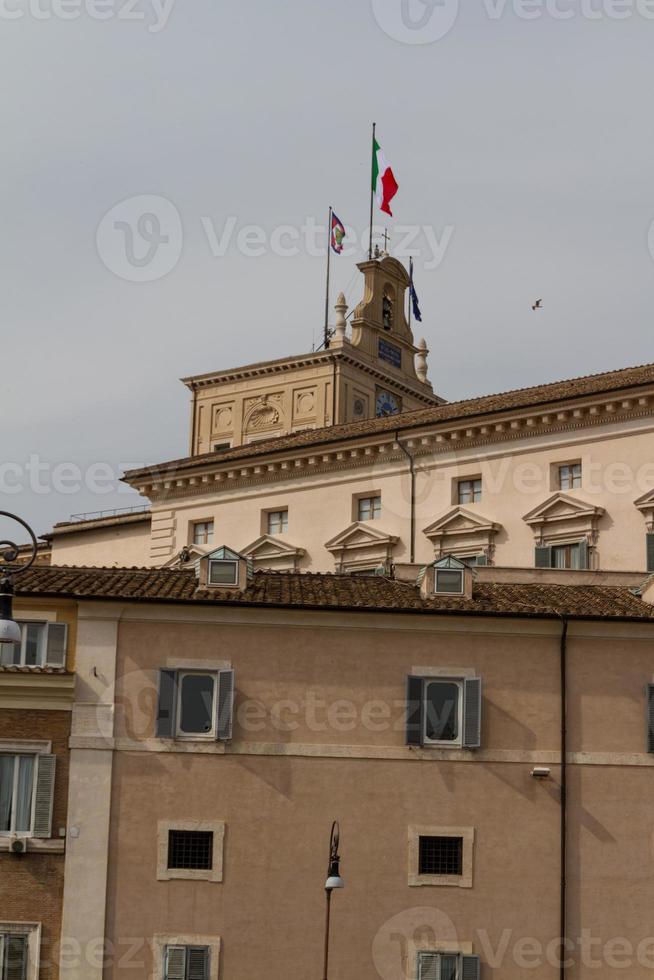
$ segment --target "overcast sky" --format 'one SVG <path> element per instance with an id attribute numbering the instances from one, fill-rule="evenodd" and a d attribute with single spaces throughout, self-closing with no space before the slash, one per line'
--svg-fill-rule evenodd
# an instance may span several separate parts
<path id="1" fill-rule="evenodd" d="M 0 0 L 0 34 L 2 158 L 0 264 L 2 283 L 2 505 L 33 522 L 38 533 L 72 514 L 139 503 L 124 491 L 103 493 L 105 469 L 178 457 L 188 450 L 188 394 L 179 377 L 309 350 L 321 331 L 325 260 L 317 251 L 310 224 L 325 224 L 329 204 L 362 240 L 367 225 L 371 121 L 398 181 L 391 252 L 413 228 L 416 271 L 434 388 L 449 400 L 653 361 L 654 266 L 647 240 L 654 213 L 654 127 L 652 115 L 654 12 L 644 0 L 548 0 L 548 4 L 468 0 L 458 14 L 455 0 L 282 0 L 137 0 Z M 334 295 L 342 287 L 353 304 L 359 297 L 358 252 L 334 259 Z M 79 466 L 84 487 L 62 463 Z M 545 309 L 533 314 L 531 304 L 541 296 Z"/>

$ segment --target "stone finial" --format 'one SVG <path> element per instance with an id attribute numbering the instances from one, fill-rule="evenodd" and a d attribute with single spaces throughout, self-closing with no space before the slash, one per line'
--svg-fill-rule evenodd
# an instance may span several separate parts
<path id="1" fill-rule="evenodd" d="M 428 367 L 427 360 L 429 352 L 425 338 L 421 338 L 418 344 L 418 350 L 415 361 L 416 373 L 420 381 L 427 384 Z"/>
<path id="2" fill-rule="evenodd" d="M 332 345 L 342 345 L 346 338 L 346 315 L 348 308 L 344 294 L 341 292 L 338 297 L 334 308 L 336 312 L 335 329 Z"/>

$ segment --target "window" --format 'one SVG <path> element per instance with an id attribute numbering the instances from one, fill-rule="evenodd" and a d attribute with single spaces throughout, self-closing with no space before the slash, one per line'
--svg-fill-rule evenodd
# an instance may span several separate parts
<path id="1" fill-rule="evenodd" d="M 22 980 L 27 976 L 28 962 L 28 936 L 13 933 L 3 932 L 0 924 L 0 980 Z"/>
<path id="2" fill-rule="evenodd" d="M 189 946 L 171 946 L 165 948 L 165 980 L 208 980 L 209 974 L 209 947 Z"/>
<path id="3" fill-rule="evenodd" d="M 226 442 L 224 443 L 219 443 L 214 445 L 214 452 L 223 452 L 231 449 L 231 442 Z"/>
<path id="4" fill-rule="evenodd" d="M 230 669 L 185 671 L 163 668 L 159 673 L 159 691 L 156 724 L 156 733 L 159 738 L 175 738 L 231 740 L 232 735 L 234 680 L 234 671 Z"/>
<path id="5" fill-rule="evenodd" d="M 383 308 L 382 312 L 383 316 L 383 326 L 385 331 L 391 331 L 393 327 L 394 317 L 393 306 L 393 302 L 390 296 L 386 292 L 383 298 Z"/>
<path id="6" fill-rule="evenodd" d="M 481 502 L 482 496 L 482 478 L 466 479 L 458 481 L 458 504 L 462 505 Z"/>
<path id="7" fill-rule="evenodd" d="M 33 820 L 32 816 L 36 765 L 36 757 L 32 755 L 0 755 L 0 834 L 31 834 Z"/>
<path id="8" fill-rule="evenodd" d="M 536 554 L 535 567 L 540 568 L 552 568 L 572 570 L 589 568 L 589 547 L 587 541 L 583 541 L 557 545 L 542 545 L 536 547 Z"/>
<path id="9" fill-rule="evenodd" d="M 408 745 L 421 746 L 479 748 L 481 744 L 481 682 L 479 678 L 409 676 L 407 680 L 407 719 L 406 740 Z"/>
<path id="10" fill-rule="evenodd" d="M 267 521 L 268 527 L 268 533 L 272 535 L 286 533 L 288 530 L 288 510 L 277 511 L 269 512 Z"/>
<path id="11" fill-rule="evenodd" d="M 208 582 L 212 585 L 237 585 L 238 581 L 238 561 L 219 559 L 213 559 L 209 561 L 209 571 Z"/>
<path id="12" fill-rule="evenodd" d="M 41 667 L 46 665 L 56 667 L 65 667 L 65 660 L 67 629 L 66 624 L 58 623 L 32 622 L 22 622 L 21 627 L 21 644 L 0 644 L 0 666 L 18 666 Z"/>
<path id="13" fill-rule="evenodd" d="M 193 544 L 202 546 L 208 545 L 213 541 L 214 525 L 213 519 L 209 521 L 204 521 L 193 523 Z"/>
<path id="14" fill-rule="evenodd" d="M 381 496 L 370 497 L 359 498 L 358 503 L 358 521 L 369 521 L 381 518 Z"/>
<path id="15" fill-rule="evenodd" d="M 480 957 L 458 953 L 438 952 L 418 952 L 418 963 L 417 980 L 480 980 Z"/>
<path id="16" fill-rule="evenodd" d="M 582 485 L 582 463 L 572 463 L 563 465 L 559 467 L 559 489 L 564 490 L 579 489 Z"/>
<path id="17" fill-rule="evenodd" d="M 198 831 L 170 830 L 168 846 L 168 869 L 212 870 L 213 861 L 213 831 Z"/>
<path id="18" fill-rule="evenodd" d="M 460 739 L 462 706 L 462 682 L 456 681 L 435 680 L 425 683 L 425 742 L 432 743 L 458 743 Z"/>
<path id="19" fill-rule="evenodd" d="M 464 571 L 455 569 L 437 569 L 435 571 L 435 592 L 439 594 L 455 594 L 462 595 L 464 591 Z"/>
<path id="20" fill-rule="evenodd" d="M 180 673 L 179 678 L 178 735 L 186 735 L 214 737 L 215 695 L 215 674 L 192 673 Z"/>
<path id="21" fill-rule="evenodd" d="M 461 875 L 463 868 L 463 837 L 442 837 L 420 836 L 419 841 L 419 875 Z"/>

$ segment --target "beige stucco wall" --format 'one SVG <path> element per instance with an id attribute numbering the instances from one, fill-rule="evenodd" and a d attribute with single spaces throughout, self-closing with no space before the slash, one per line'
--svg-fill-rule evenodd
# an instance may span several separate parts
<path id="1" fill-rule="evenodd" d="M 422 531 L 454 507 L 453 495 L 457 480 L 480 475 L 483 481 L 482 502 L 464 505 L 466 510 L 500 526 L 495 538 L 495 565 L 533 567 L 535 532 L 524 520 L 524 516 L 553 495 L 552 472 L 559 463 L 581 459 L 584 473 L 582 489 L 566 491 L 567 496 L 607 512 L 598 520 L 595 565 L 603 569 L 645 570 L 646 519 L 633 502 L 654 486 L 653 435 L 649 419 L 616 426 L 610 425 L 569 433 L 554 433 L 536 439 L 523 436 L 483 452 L 480 448 L 421 455 L 417 461 L 416 503 L 416 561 L 424 563 L 434 558 L 434 545 Z M 154 504 L 155 522 L 159 513 L 165 514 L 169 533 L 164 548 L 156 547 L 151 559 L 155 564 L 178 552 L 189 540 L 189 524 L 196 520 L 215 519 L 214 542 L 242 550 L 260 536 L 262 510 L 289 508 L 288 532 L 283 539 L 307 552 L 299 564 L 302 570 L 334 571 L 334 558 L 324 545 L 352 523 L 352 498 L 365 492 L 382 491 L 382 518 L 371 525 L 374 530 L 399 537 L 392 556 L 399 561 L 408 561 L 410 542 L 410 484 L 407 459 L 376 463 L 373 456 L 350 466 L 262 483 L 185 497 L 173 497 Z M 571 526 L 571 538 L 581 536 Z"/>
<path id="2" fill-rule="evenodd" d="M 333 897 L 333 976 L 405 980 L 414 944 L 455 943 L 482 955 L 485 976 L 513 980 L 526 975 L 524 939 L 547 945 L 558 933 L 559 867 L 559 624 L 372 615 L 308 614 L 250 610 L 153 610 L 125 609 L 119 630 L 117 704 L 107 915 L 107 937 L 122 950 L 130 937 L 142 937 L 134 963 L 105 969 L 105 980 L 150 978 L 150 939 L 157 934 L 214 936 L 221 941 L 222 976 L 237 979 L 260 975 L 262 962 L 270 979 L 317 975 L 321 964 L 326 850 L 331 819 L 341 820 L 343 872 L 348 887 Z M 635 947 L 652 933 L 648 909 L 654 899 L 652 836 L 652 757 L 645 754 L 645 685 L 651 678 L 651 628 L 575 623 L 570 627 L 570 935 L 589 927 L 603 944 L 621 935 Z M 479 673 L 484 682 L 483 747 L 477 752 L 405 748 L 401 711 L 406 673 L 430 668 Z M 236 723 L 232 743 L 175 744 L 153 739 L 156 673 L 159 666 L 208 666 L 230 662 L 236 670 Z M 225 821 L 223 882 L 157 881 L 157 820 Z M 413 825 L 475 828 L 472 889 L 409 887 L 407 829 Z M 556 974 L 543 951 L 541 963 L 527 974 L 544 980 Z M 603 970 L 574 967 L 571 978 L 612 975 L 605 961 Z M 552 777 L 541 784 L 529 775 L 535 764 L 550 766 Z M 627 974 L 640 980 L 652 972 L 636 962 Z M 493 969 L 491 952 L 508 947 Z"/>
<path id="3" fill-rule="evenodd" d="M 52 540 L 52 565 L 84 566 L 139 567 L 150 565 L 150 541 L 151 535 L 150 522 L 146 520 L 138 523 L 124 525 L 119 523 L 114 526 L 55 535 Z"/>

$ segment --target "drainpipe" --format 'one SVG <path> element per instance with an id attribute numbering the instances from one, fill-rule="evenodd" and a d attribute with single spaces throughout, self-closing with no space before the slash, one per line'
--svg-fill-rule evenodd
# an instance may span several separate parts
<path id="1" fill-rule="evenodd" d="M 332 427 L 337 424 L 336 416 L 337 406 L 337 393 L 336 389 L 337 385 L 337 362 L 335 356 L 332 360 L 333 366 L 333 381 L 332 414 Z"/>
<path id="2" fill-rule="evenodd" d="M 411 483 L 410 538 L 410 563 L 415 564 L 415 541 L 416 517 L 415 513 L 416 487 L 415 460 L 413 456 L 399 439 L 399 432 L 396 432 L 396 441 L 402 451 L 409 461 Z"/>
<path id="3" fill-rule="evenodd" d="M 561 871 L 560 892 L 560 935 L 561 943 L 560 980 L 565 980 L 566 976 L 567 904 L 567 877 L 566 873 L 567 865 L 567 647 L 568 621 L 566 617 L 560 614 L 562 625 L 562 629 L 560 641 L 560 684 L 561 706 L 561 758 L 560 762 L 561 772 L 560 829 L 560 867 Z"/>

